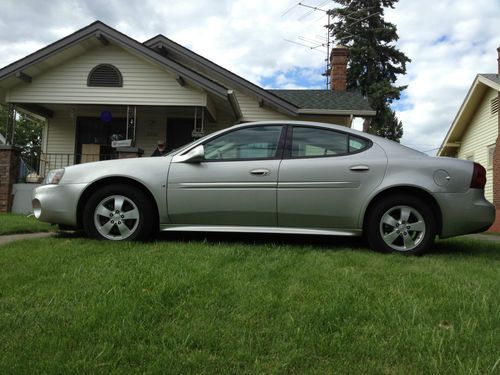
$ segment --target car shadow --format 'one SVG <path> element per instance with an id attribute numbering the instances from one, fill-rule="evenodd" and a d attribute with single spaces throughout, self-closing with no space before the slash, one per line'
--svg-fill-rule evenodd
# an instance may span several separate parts
<path id="1" fill-rule="evenodd" d="M 352 249 L 367 250 L 368 246 L 365 240 L 361 237 L 328 236 L 314 235 L 282 234 L 250 233 L 227 233 L 205 232 L 160 232 L 155 240 L 158 241 L 200 241 L 210 243 L 241 244 L 253 245 L 265 245 L 270 244 L 301 247 L 312 246 L 318 249 L 328 250 L 343 249 L 347 248 Z"/>
<path id="2" fill-rule="evenodd" d="M 310 247 L 320 251 L 331 251 L 350 250 L 371 252 L 366 240 L 362 237 L 283 234 L 239 233 L 196 232 L 161 232 L 145 242 L 202 242 L 212 244 L 221 244 L 269 245 L 270 244 L 295 247 L 299 248 Z M 487 257 L 493 260 L 500 260 L 500 242 L 479 240 L 465 236 L 442 240 L 437 239 L 431 250 L 425 255 L 454 257 L 459 256 Z M 88 238 L 83 231 L 60 231 L 53 237 L 65 239 Z"/>

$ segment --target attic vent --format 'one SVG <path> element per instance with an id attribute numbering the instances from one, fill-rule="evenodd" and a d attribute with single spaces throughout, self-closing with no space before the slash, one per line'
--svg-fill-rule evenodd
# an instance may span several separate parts
<path id="1" fill-rule="evenodd" d="M 96 87 L 122 87 L 123 85 L 121 72 L 117 68 L 110 64 L 100 64 L 92 69 L 88 77 L 87 86 Z"/>
<path id="2" fill-rule="evenodd" d="M 499 98 L 497 97 L 491 100 L 491 115 L 497 114 L 499 110 Z"/>

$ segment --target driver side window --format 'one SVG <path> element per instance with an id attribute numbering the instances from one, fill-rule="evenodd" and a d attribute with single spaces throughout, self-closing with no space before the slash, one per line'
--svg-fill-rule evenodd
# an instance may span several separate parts
<path id="1" fill-rule="evenodd" d="M 204 144 L 205 160 L 224 160 L 259 159 L 267 159 L 276 157 L 280 137 L 282 130 L 282 126 L 278 125 L 271 125 L 267 126 L 258 126 L 240 129 L 225 134 Z"/>

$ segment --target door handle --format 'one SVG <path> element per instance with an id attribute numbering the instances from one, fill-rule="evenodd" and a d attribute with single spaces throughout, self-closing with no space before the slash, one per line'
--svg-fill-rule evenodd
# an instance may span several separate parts
<path id="1" fill-rule="evenodd" d="M 364 165 L 354 165 L 356 166 L 351 166 L 349 169 L 352 171 L 358 172 L 367 171 L 370 169 L 368 166 Z"/>
<path id="2" fill-rule="evenodd" d="M 270 170 L 266 169 L 254 169 L 248 172 L 251 174 L 257 176 L 266 176 L 270 174 L 271 173 Z"/>

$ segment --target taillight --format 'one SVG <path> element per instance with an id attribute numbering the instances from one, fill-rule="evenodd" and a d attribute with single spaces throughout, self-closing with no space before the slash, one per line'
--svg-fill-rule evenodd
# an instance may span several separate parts
<path id="1" fill-rule="evenodd" d="M 486 171 L 484 167 L 480 164 L 474 162 L 474 166 L 473 173 L 470 185 L 470 188 L 484 188 L 484 187 L 486 183 Z"/>

